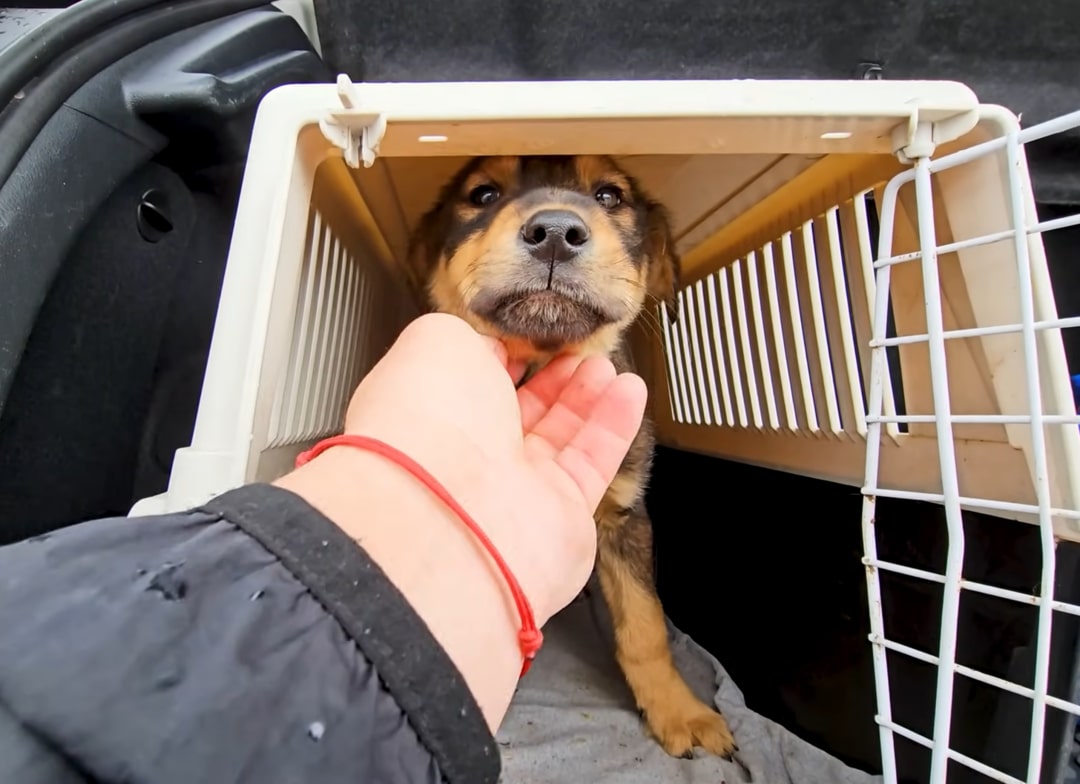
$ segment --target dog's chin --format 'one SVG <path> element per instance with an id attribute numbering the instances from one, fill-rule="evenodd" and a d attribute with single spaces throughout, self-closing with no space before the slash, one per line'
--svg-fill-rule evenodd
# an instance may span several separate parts
<path id="1" fill-rule="evenodd" d="M 598 329 L 617 320 L 610 314 L 606 313 L 597 305 L 550 290 L 516 292 L 478 297 L 471 309 L 507 336 L 526 341 L 539 352 L 556 353 L 568 347 L 588 340 Z"/>

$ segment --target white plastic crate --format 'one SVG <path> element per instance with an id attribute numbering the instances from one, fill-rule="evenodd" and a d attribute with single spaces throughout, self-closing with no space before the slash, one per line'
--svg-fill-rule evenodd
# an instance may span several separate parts
<path id="1" fill-rule="evenodd" d="M 133 515 L 186 508 L 247 481 L 272 479 L 288 469 L 298 452 L 338 429 L 349 393 L 415 312 L 395 271 L 416 221 L 444 182 L 469 155 L 611 153 L 671 210 L 684 268 L 677 320 L 672 324 L 661 310 L 642 319 L 634 334 L 638 365 L 652 387 L 651 409 L 662 444 L 862 487 L 865 498 L 864 525 L 885 779 L 895 781 L 894 734 L 933 748 L 932 781 L 942 782 L 950 758 L 1002 781 L 1017 781 L 954 752 L 948 744 L 952 678 L 980 676 L 955 665 L 956 617 L 961 590 L 975 590 L 1040 606 L 1039 668 L 1034 688 L 993 682 L 1035 701 L 1028 782 L 1037 782 L 1046 704 L 1080 715 L 1080 707 L 1045 696 L 1052 611 L 1080 614 L 1080 608 L 1038 599 L 1052 587 L 1054 539 L 1080 540 L 1080 438 L 1060 332 L 1080 320 L 1057 317 L 1040 238 L 1029 184 L 1017 119 L 1000 107 L 984 106 L 962 85 L 944 82 L 682 82 L 430 84 L 337 84 L 282 87 L 265 98 L 257 118 L 192 445 L 177 453 L 167 493 L 136 504 Z M 904 572 L 945 586 L 940 650 L 915 652 L 888 640 L 881 611 L 878 570 L 904 568 L 877 559 L 873 525 L 876 497 L 918 498 L 945 505 L 949 524 L 949 567 L 944 574 Z M 961 573 L 965 507 L 1041 526 L 1046 559 L 1042 584 L 1034 597 L 963 581 Z M 890 718 L 886 649 L 938 666 L 938 707 L 933 738 L 921 738 Z M 899 354 L 899 379 L 884 360 L 891 349 Z M 896 334 L 887 333 L 886 303 L 891 307 Z"/>

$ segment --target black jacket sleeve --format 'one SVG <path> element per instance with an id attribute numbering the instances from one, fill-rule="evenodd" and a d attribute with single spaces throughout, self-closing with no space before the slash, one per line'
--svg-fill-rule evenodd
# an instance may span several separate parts
<path id="1" fill-rule="evenodd" d="M 234 490 L 196 511 L 148 518 L 122 518 L 89 522 L 0 549 L 0 783 L 17 784 L 100 782 L 303 784 L 433 782 L 480 784 L 497 781 L 500 769 L 498 749 L 463 678 L 413 609 L 362 548 L 297 496 L 270 486 L 256 485 Z"/>

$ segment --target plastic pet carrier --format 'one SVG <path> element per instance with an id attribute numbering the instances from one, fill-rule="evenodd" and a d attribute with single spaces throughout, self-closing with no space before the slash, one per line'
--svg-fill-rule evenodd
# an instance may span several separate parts
<path id="1" fill-rule="evenodd" d="M 1025 145 L 1080 125 L 1080 114 L 1026 129 L 1004 108 L 984 105 L 963 85 L 947 82 L 610 82 L 353 84 L 343 77 L 337 84 L 280 87 L 263 100 L 255 126 L 192 443 L 176 454 L 167 493 L 138 502 L 133 515 L 183 509 L 246 482 L 273 479 L 288 469 L 299 451 L 338 430 L 349 394 L 415 312 L 397 273 L 411 230 L 445 181 L 469 156 L 499 154 L 611 154 L 671 211 L 684 269 L 675 320 L 660 308 L 636 325 L 633 338 L 638 366 L 651 387 L 650 405 L 661 446 L 847 485 L 862 496 L 862 528 L 876 694 L 881 776 L 860 773 L 805 745 L 786 747 L 791 781 L 1054 781 L 1059 750 L 1079 711 L 1070 664 L 1052 664 L 1052 638 L 1062 617 L 1080 615 L 1080 606 L 1055 595 L 1056 544 L 1080 541 L 1080 432 L 1063 337 L 1080 319 L 1058 317 L 1044 253 L 1043 233 L 1080 224 L 1080 216 L 1039 220 L 1027 170 Z M 742 697 L 716 665 L 692 682 L 714 690 L 744 750 L 744 762 L 660 760 L 627 703 L 609 711 L 601 734 L 619 735 L 621 749 L 587 736 L 588 764 L 558 775 L 534 750 L 543 707 L 526 677 L 503 734 L 508 781 L 527 780 L 705 781 L 783 780 L 752 715 L 733 709 Z M 960 607 L 973 594 L 1024 605 L 1038 615 L 1029 672 L 1010 678 L 966 665 L 957 656 Z M 1042 579 L 1023 590 L 965 576 L 965 514 L 978 513 L 1039 534 Z M 961 680 L 978 682 L 1023 700 L 1022 720 L 1007 741 L 1021 751 L 1003 762 L 967 753 L 955 744 L 954 698 Z M 879 553 L 874 509 L 885 498 L 923 500 L 943 509 L 948 548 L 940 571 L 919 568 Z M 920 623 L 936 628 L 931 646 L 919 648 L 891 636 L 880 585 L 890 574 L 940 587 L 942 600 Z M 909 720 L 892 712 L 897 689 L 889 680 L 899 658 L 932 668 L 934 698 L 923 716 Z M 927 748 L 925 769 L 897 771 L 897 748 L 905 744 Z M 709 518 L 727 527 L 753 524 L 745 512 Z M 559 651 L 539 658 L 563 656 L 562 672 L 584 666 Z M 677 657 L 684 671 L 715 661 Z M 630 769 L 661 765 L 640 780 Z M 673 629 L 679 651 L 694 644 Z M 743 507 L 771 502 L 757 493 Z M 831 525 L 827 509 L 814 524 Z"/>

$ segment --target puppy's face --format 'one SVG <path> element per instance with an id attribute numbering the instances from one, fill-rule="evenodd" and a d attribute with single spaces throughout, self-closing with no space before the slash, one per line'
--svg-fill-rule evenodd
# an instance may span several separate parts
<path id="1" fill-rule="evenodd" d="M 609 159 L 600 157 L 496 157 L 474 159 L 446 186 L 434 208 L 421 220 L 410 255 L 410 267 L 418 285 L 425 287 L 434 308 L 461 316 L 483 333 L 504 338 L 514 354 L 523 358 L 567 352 L 608 353 L 615 347 L 623 330 L 635 319 L 649 299 L 670 304 L 674 298 L 678 264 L 666 213 L 640 191 L 636 183 Z"/>

